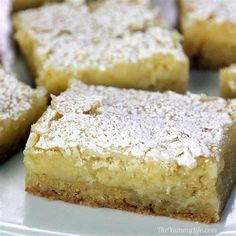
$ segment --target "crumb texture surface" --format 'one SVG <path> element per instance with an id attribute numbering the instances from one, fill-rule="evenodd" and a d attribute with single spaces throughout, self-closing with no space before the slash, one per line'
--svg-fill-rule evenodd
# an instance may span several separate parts
<path id="1" fill-rule="evenodd" d="M 120 89 L 110 87 L 96 86 L 89 86 L 77 81 L 73 81 L 70 89 L 57 97 L 53 97 L 51 105 L 45 114 L 33 128 L 33 133 L 38 135 L 38 138 L 34 145 L 34 151 L 59 149 L 69 153 L 75 149 L 79 148 L 80 152 L 88 152 L 88 155 L 94 156 L 127 155 L 139 158 L 169 161 L 176 160 L 181 165 L 192 167 L 197 166 L 196 158 L 201 156 L 208 157 L 218 157 L 220 150 L 221 143 L 224 137 L 225 127 L 235 123 L 234 117 L 236 104 L 235 100 L 229 101 L 219 98 L 210 98 L 203 95 L 192 95 L 194 94 L 180 95 L 173 92 L 159 93 L 155 93 L 143 91 Z"/>

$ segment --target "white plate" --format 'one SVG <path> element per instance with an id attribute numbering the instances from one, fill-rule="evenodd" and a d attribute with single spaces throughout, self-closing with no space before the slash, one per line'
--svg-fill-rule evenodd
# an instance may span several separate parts
<path id="1" fill-rule="evenodd" d="M 93 208 L 56 201 L 49 201 L 43 198 L 32 196 L 24 191 L 24 170 L 22 160 L 23 156 L 20 152 L 0 167 L 0 235 L 83 235 L 178 235 L 227 235 L 236 236 L 236 187 L 234 190 L 225 208 L 222 223 L 209 225 L 205 224 L 177 220 L 165 217 L 153 216 L 148 216 L 116 210 L 103 208 Z M 217 73 L 213 72 L 193 71 L 191 74 L 190 91 L 198 93 L 204 92 L 210 95 L 218 95 L 218 90 Z M 22 61 L 18 60 L 15 68 L 21 78 L 24 78 L 26 82 L 30 82 L 23 67 Z"/>

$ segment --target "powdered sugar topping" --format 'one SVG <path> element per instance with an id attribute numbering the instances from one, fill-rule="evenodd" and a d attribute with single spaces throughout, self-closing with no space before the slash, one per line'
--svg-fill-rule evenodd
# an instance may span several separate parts
<path id="1" fill-rule="evenodd" d="M 51 106 L 44 116 L 34 128 L 33 132 L 39 135 L 39 139 L 34 146 L 37 150 L 41 149 L 48 150 L 58 148 L 68 153 L 75 148 L 79 148 L 80 152 L 85 152 L 90 156 L 108 157 L 112 155 L 127 155 L 135 157 L 154 160 L 171 161 L 176 160 L 180 165 L 184 165 L 192 168 L 197 165 L 196 158 L 202 156 L 207 158 L 213 156 L 218 157 L 226 126 L 235 122 L 232 116 L 233 108 L 235 113 L 235 106 L 229 107 L 229 102 L 220 98 L 209 98 L 203 95 L 191 95 L 193 94 L 182 95 L 171 92 L 162 93 L 120 89 L 100 86 L 88 86 L 77 81 L 72 84 L 72 88 L 59 96 L 53 98 Z"/>
<path id="2" fill-rule="evenodd" d="M 186 61 L 187 59 L 182 49 L 178 35 L 162 27 L 162 23 L 160 19 L 158 10 L 150 7 L 142 1 L 129 1 L 109 0 L 102 4 L 92 9 L 86 5 L 81 4 L 76 7 L 72 3 L 57 4 L 27 11 L 18 14 L 23 21 L 28 31 L 30 31 L 37 43 L 37 55 L 44 59 L 43 68 L 49 68 L 56 66 L 60 68 L 69 68 L 78 73 L 73 69 L 95 68 L 103 71 L 119 63 L 136 63 L 143 59 L 149 58 L 157 54 L 165 54 L 174 56 L 178 60 Z"/>

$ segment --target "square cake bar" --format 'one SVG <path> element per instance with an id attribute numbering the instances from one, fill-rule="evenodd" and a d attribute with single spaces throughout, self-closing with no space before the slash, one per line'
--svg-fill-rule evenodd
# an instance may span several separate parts
<path id="1" fill-rule="evenodd" d="M 67 91 L 57 97 L 53 96 L 50 107 L 33 127 L 24 154 L 24 162 L 26 169 L 26 191 L 39 196 L 92 206 L 117 208 L 142 213 L 166 216 L 209 223 L 218 222 L 227 199 L 233 187 L 236 177 L 236 100 L 228 101 L 224 99 L 191 94 L 183 95 L 172 92 L 161 93 L 138 90 L 88 85 L 75 80 Z"/>
<path id="2" fill-rule="evenodd" d="M 31 70 L 36 76 L 36 83 L 47 88 L 49 92 L 57 94 L 66 89 L 70 78 L 75 78 L 87 83 L 92 84 L 151 90 L 173 90 L 185 93 L 188 81 L 189 63 L 181 47 L 179 34 L 164 28 L 157 9 L 149 4 L 149 1 L 135 0 L 108 0 L 97 3 L 84 4 L 80 1 L 71 1 L 29 10 L 18 13 L 14 16 L 15 36 L 30 66 Z"/>
<path id="3" fill-rule="evenodd" d="M 230 66 L 222 69 L 220 71 L 220 84 L 221 96 L 227 98 L 236 98 L 236 64 L 234 64 Z"/>
<path id="4" fill-rule="evenodd" d="M 184 47 L 188 56 L 192 58 L 193 64 L 201 67 L 210 68 L 220 68 L 224 66 L 228 66 L 236 61 L 236 1 L 228 0 L 180 0 L 180 6 L 181 14 L 180 25 L 184 38 Z"/>
<path id="5" fill-rule="evenodd" d="M 36 122 L 37 120 L 46 108 L 47 100 L 46 92 L 44 89 L 40 88 L 36 90 L 32 89 L 27 85 L 26 85 L 21 82 L 16 80 L 13 75 L 7 73 L 4 69 L 0 68 L 0 163 L 4 161 L 17 150 L 18 147 L 26 141 L 30 131 L 30 127 L 32 123 Z"/>

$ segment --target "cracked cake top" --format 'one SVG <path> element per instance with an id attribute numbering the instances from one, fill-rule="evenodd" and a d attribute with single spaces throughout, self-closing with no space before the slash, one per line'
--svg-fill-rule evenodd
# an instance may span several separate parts
<path id="1" fill-rule="evenodd" d="M 186 61 L 187 59 L 181 47 L 179 35 L 175 32 L 171 32 L 163 26 L 163 23 L 160 18 L 158 9 L 150 6 L 142 1 L 128 1 L 110 0 L 93 6 L 75 3 L 77 1 L 70 1 L 63 3 L 46 6 L 21 12 L 16 15 L 15 22 L 21 22 L 21 27 L 26 27 L 27 33 L 31 34 L 33 38 L 37 42 L 37 47 L 36 54 L 41 56 L 44 60 L 43 65 L 44 69 L 52 66 L 76 68 L 98 68 L 103 71 L 117 63 L 135 63 L 143 59 L 149 58 L 157 54 L 167 54 L 173 56 L 182 61 Z"/>
<path id="2" fill-rule="evenodd" d="M 196 158 L 201 156 L 206 157 L 218 157 L 226 128 L 229 125 L 235 124 L 236 100 L 228 101 L 221 98 L 208 97 L 204 95 L 194 95 L 192 94 L 182 95 L 172 92 L 161 93 L 99 86 L 89 86 L 77 81 L 73 81 L 71 88 L 57 97 L 53 97 L 51 105 L 45 114 L 33 128 L 32 138 L 38 136 L 34 145 L 35 152 L 39 152 L 43 150 L 49 150 L 59 149 L 69 153 L 76 149 L 89 155 L 94 156 L 108 157 L 112 155 L 127 155 L 139 158 L 168 161 L 176 160 L 178 164 L 193 167 L 196 165 Z"/>

